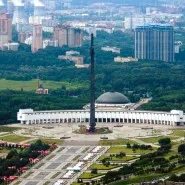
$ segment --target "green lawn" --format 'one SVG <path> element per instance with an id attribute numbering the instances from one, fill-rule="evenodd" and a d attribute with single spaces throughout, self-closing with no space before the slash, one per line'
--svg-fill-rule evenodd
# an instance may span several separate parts
<path id="1" fill-rule="evenodd" d="M 139 140 L 140 140 L 147 143 L 158 143 L 158 139 L 159 140 L 163 138 L 170 138 L 171 140 L 175 139 L 179 139 L 177 137 L 170 135 L 166 135 L 168 136 L 153 137 L 147 138 L 139 138 Z"/>
<path id="2" fill-rule="evenodd" d="M 0 140 L 2 136 L 3 137 L 10 134 L 11 133 L 5 132 L 7 133 L 0 132 Z"/>
<path id="3" fill-rule="evenodd" d="M 21 136 L 19 136 L 15 134 L 12 134 L 7 136 L 1 137 L 1 140 L 9 142 L 18 143 L 29 139 L 29 137 Z"/>
<path id="4" fill-rule="evenodd" d="M 185 169 L 185 166 L 183 165 L 181 165 L 175 169 L 171 172 L 171 174 L 182 173 L 184 173 Z"/>
<path id="5" fill-rule="evenodd" d="M 113 165 L 105 166 L 102 164 L 97 164 L 96 163 L 92 164 L 89 168 L 90 169 L 105 170 L 110 170 L 118 167 L 121 165 Z"/>
<path id="6" fill-rule="evenodd" d="M 178 150 L 178 148 L 181 143 L 179 142 L 180 143 L 176 143 L 172 142 L 172 146 L 171 150 L 175 151 L 176 153 Z"/>
<path id="7" fill-rule="evenodd" d="M 139 149 L 134 152 L 132 149 L 127 148 L 123 146 L 114 146 L 110 147 L 106 153 L 110 153 L 119 154 L 121 152 L 125 152 L 127 154 L 140 154 L 138 155 L 143 154 L 150 153 L 154 151 L 155 150 L 141 150 Z"/>
<path id="8" fill-rule="evenodd" d="M 85 179 L 89 179 L 103 175 L 104 174 L 99 173 L 95 174 L 91 174 L 91 173 L 84 172 L 79 178 Z"/>
<path id="9" fill-rule="evenodd" d="M 4 126 L 0 126 L 0 132 L 11 132 L 21 129 L 20 127 L 12 127 Z"/>
<path id="10" fill-rule="evenodd" d="M 179 154 L 178 153 L 172 150 L 163 156 L 167 159 L 168 159 L 172 156 Z"/>
<path id="11" fill-rule="evenodd" d="M 103 140 L 99 141 L 98 145 L 108 146 L 117 145 L 126 145 L 127 143 L 134 144 L 138 144 L 136 143 L 138 142 L 127 139 L 117 139 L 113 140 Z"/>
<path id="12" fill-rule="evenodd" d="M 16 81 L 10 80 L 0 79 L 0 90 L 12 89 L 13 90 L 19 90 L 23 89 L 25 91 L 35 91 L 37 87 L 37 83 L 38 83 L 36 79 L 28 81 Z M 65 88 L 70 90 L 72 89 L 76 89 L 81 88 L 88 87 L 88 84 L 86 83 L 73 83 L 65 82 L 47 81 L 40 81 L 40 82 L 45 88 L 52 89 L 57 89 L 62 87 L 63 86 L 67 87 Z"/>
<path id="13" fill-rule="evenodd" d="M 171 135 L 179 137 L 184 137 L 185 135 L 185 131 L 183 130 L 173 130 L 173 133 Z"/>

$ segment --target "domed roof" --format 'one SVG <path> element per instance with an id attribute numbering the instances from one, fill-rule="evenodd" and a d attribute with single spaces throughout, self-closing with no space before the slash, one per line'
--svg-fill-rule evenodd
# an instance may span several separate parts
<path id="1" fill-rule="evenodd" d="M 128 98 L 124 95 L 118 92 L 107 92 L 98 97 L 98 100 L 97 98 L 96 103 L 103 104 L 125 104 L 130 102 Z"/>

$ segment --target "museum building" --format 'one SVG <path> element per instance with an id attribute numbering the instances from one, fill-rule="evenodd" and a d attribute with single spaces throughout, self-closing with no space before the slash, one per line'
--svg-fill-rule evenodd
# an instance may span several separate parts
<path id="1" fill-rule="evenodd" d="M 128 98 L 122 94 L 117 92 L 106 92 L 99 97 L 96 101 L 95 105 L 96 111 L 95 115 L 96 119 L 96 123 L 114 123 L 129 124 L 127 123 L 134 124 L 147 124 L 158 125 L 179 126 L 185 124 L 185 114 L 180 110 L 173 110 L 169 112 L 153 111 L 135 110 L 134 108 L 136 104 L 130 102 Z M 17 119 L 23 124 L 51 124 L 58 123 L 56 124 L 69 123 L 89 123 L 90 115 L 89 104 L 84 106 L 82 110 L 61 110 L 39 111 L 35 111 L 32 109 L 20 109 L 17 115 Z"/>

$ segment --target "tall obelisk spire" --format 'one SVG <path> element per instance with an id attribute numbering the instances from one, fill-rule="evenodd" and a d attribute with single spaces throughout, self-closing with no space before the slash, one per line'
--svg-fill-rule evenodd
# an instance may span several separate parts
<path id="1" fill-rule="evenodd" d="M 90 50 L 91 60 L 91 76 L 90 87 L 91 95 L 90 110 L 90 124 L 89 131 L 90 133 L 94 133 L 96 131 L 95 126 L 96 126 L 95 119 L 95 81 L 94 66 L 94 61 L 95 63 L 94 58 L 95 53 L 94 50 L 94 37 L 92 33 L 91 36 L 91 46 Z"/>

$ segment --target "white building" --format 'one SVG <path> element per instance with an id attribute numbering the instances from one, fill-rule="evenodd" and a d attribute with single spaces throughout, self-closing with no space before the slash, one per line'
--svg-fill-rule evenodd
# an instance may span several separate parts
<path id="1" fill-rule="evenodd" d="M 131 57 L 121 57 L 119 56 L 114 58 L 114 62 L 119 62 L 123 63 L 128 62 L 137 62 L 138 60 L 138 59 Z"/>
<path id="2" fill-rule="evenodd" d="M 114 47 L 106 46 L 105 47 L 101 47 L 101 50 L 104 51 L 115 53 L 116 53 L 120 54 L 121 50 L 121 48 Z"/>
<path id="3" fill-rule="evenodd" d="M 153 21 L 153 19 L 152 18 L 147 16 L 143 16 L 139 15 L 140 16 L 135 16 L 125 17 L 124 26 L 124 28 L 129 30 L 134 29 L 139 25 L 141 25 L 145 23 L 152 23 Z"/>
<path id="4" fill-rule="evenodd" d="M 175 50 L 175 53 L 179 53 L 180 51 L 180 47 L 184 44 L 180 41 L 176 41 L 175 44 L 175 48 L 174 46 Z"/>
<path id="5" fill-rule="evenodd" d="M 7 44 L 8 50 L 17 51 L 18 51 L 19 45 L 19 43 L 9 43 Z"/>
<path id="6" fill-rule="evenodd" d="M 181 125 L 185 125 L 185 114 L 180 110 L 173 110 L 169 112 L 154 111 L 132 110 L 131 108 L 133 104 L 129 104 L 129 100 L 123 95 L 119 93 L 113 92 L 108 92 L 100 96 L 96 101 L 96 123 L 127 123 L 141 124 L 162 125 L 177 126 Z M 89 123 L 90 113 L 89 109 L 75 110 L 63 110 L 41 111 L 35 111 L 32 109 L 20 109 L 17 115 L 17 119 L 23 124 L 52 124 L 56 123 L 60 124 L 67 123 Z"/>
<path id="7" fill-rule="evenodd" d="M 57 47 L 58 45 L 58 41 L 57 40 L 51 41 L 53 40 L 45 39 L 47 40 L 43 40 L 43 48 L 47 48 L 45 47 L 50 46 Z"/>

